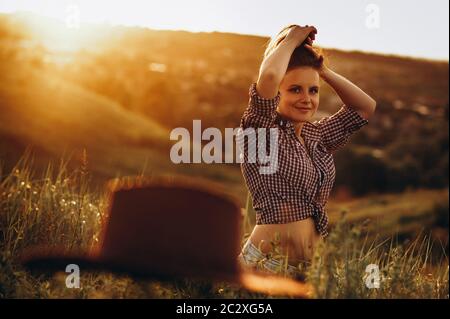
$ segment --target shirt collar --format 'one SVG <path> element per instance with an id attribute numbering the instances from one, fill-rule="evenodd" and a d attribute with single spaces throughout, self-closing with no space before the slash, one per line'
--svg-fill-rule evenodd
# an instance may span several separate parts
<path id="1" fill-rule="evenodd" d="M 318 142 L 320 141 L 320 132 L 317 126 L 314 124 L 310 122 L 305 122 L 302 128 L 301 135 L 307 139 L 308 140 L 312 140 Z M 295 130 L 294 125 L 290 120 L 284 117 L 277 111 L 276 112 L 275 123 L 280 126 L 283 130 L 286 130 L 294 134 L 295 134 Z"/>

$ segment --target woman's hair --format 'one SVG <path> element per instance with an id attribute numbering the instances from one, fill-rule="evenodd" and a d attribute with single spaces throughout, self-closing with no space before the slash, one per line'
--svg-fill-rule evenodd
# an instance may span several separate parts
<path id="1" fill-rule="evenodd" d="M 316 58 L 312 52 L 311 52 L 302 44 L 295 49 L 292 54 L 288 66 L 287 71 L 300 67 L 305 66 L 311 67 L 315 69 L 321 68 L 324 62 L 323 52 L 320 48 L 314 47 L 312 48 L 319 54 L 319 58 Z M 295 27 L 297 25 L 288 25 L 281 30 L 274 38 L 272 38 L 268 44 L 264 53 L 264 59 L 271 54 L 286 37 L 291 28 Z"/>

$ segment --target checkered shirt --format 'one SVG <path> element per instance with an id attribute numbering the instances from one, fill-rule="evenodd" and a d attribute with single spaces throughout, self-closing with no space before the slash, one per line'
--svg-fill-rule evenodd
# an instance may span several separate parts
<path id="1" fill-rule="evenodd" d="M 269 174 L 261 174 L 260 168 L 268 163 L 262 161 L 256 156 L 256 161 L 248 160 L 252 152 L 258 152 L 258 148 L 263 147 L 258 135 L 251 136 L 241 135 L 238 139 L 243 147 L 243 151 L 241 155 L 241 169 L 244 179 L 253 199 L 253 204 L 256 214 L 256 224 L 275 224 L 288 223 L 312 217 L 319 234 L 325 238 L 328 234 L 328 218 L 325 208 L 326 203 L 335 180 L 335 167 L 333 157 L 333 153 L 345 145 L 352 134 L 368 123 L 368 120 L 364 119 L 351 107 L 344 105 L 335 113 L 318 121 L 304 123 L 301 132 L 306 148 L 299 140 L 295 133 L 294 126 L 292 122 L 282 117 L 276 110 L 280 100 L 280 91 L 274 99 L 266 99 L 261 97 L 256 90 L 256 83 L 252 83 L 249 90 L 249 103 L 241 119 L 240 125 L 241 129 L 253 128 L 256 132 L 258 128 L 274 128 L 278 131 L 277 152 L 278 163 L 277 169 Z M 248 146 L 252 139 L 258 140 L 256 150 L 249 149 Z M 276 154 L 270 151 L 270 143 L 264 141 L 265 149 L 265 154 Z M 269 130 L 266 130 L 266 140 L 269 141 Z"/>

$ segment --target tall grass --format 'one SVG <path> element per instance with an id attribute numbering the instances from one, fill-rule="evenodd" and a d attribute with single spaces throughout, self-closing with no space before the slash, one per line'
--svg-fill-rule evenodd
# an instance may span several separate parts
<path id="1" fill-rule="evenodd" d="M 31 152 L 27 151 L 11 172 L 1 177 L 0 185 L 0 297 L 44 297 L 52 295 L 49 289 L 49 283 L 27 275 L 14 261 L 26 248 L 34 245 L 61 246 L 71 249 L 76 248 L 87 249 L 98 241 L 99 225 L 103 217 L 103 203 L 97 195 L 89 190 L 89 178 L 85 161 L 79 169 L 68 171 L 66 162 L 62 161 L 56 168 L 50 163 L 42 176 L 36 177 L 32 171 L 33 163 Z"/>
<path id="2" fill-rule="evenodd" d="M 63 245 L 70 249 L 75 247 L 88 248 L 98 240 L 97 235 L 99 224 L 103 217 L 103 204 L 96 192 L 89 192 L 89 177 L 84 165 L 69 173 L 65 162 L 61 162 L 56 169 L 50 164 L 41 178 L 35 178 L 31 169 L 33 162 L 28 152 L 13 169 L 0 183 L 0 221 L 2 238 L 0 245 L 4 254 L 15 256 L 26 247 L 39 244 L 46 245 Z"/>
<path id="3" fill-rule="evenodd" d="M 344 220 L 338 223 L 325 244 L 321 243 L 315 253 L 312 264 L 307 273 L 308 280 L 315 288 L 315 298 L 449 298 L 448 278 L 449 274 L 448 257 L 443 249 L 438 260 L 433 260 L 432 249 L 441 249 L 440 243 L 434 243 L 429 235 L 419 235 L 411 242 L 402 244 L 397 242 L 394 235 L 389 239 L 367 242 L 368 235 L 363 236 L 362 232 L 364 227 L 360 225 L 351 225 Z M 373 274 L 371 268 L 376 268 L 379 280 L 378 288 L 374 288 Z"/>
<path id="4" fill-rule="evenodd" d="M 125 276 L 120 277 L 109 273 L 82 273 L 81 289 L 70 289 L 65 286 L 65 273 L 58 273 L 53 276 L 27 273 L 21 268 L 16 259 L 25 248 L 36 245 L 62 245 L 69 249 L 88 249 L 97 243 L 101 224 L 106 217 L 104 211 L 106 194 L 100 190 L 91 188 L 86 156 L 80 168 L 69 170 L 65 161 L 56 166 L 49 164 L 42 176 L 35 176 L 33 169 L 33 160 L 30 153 L 26 153 L 13 169 L 3 175 L 0 167 L 0 298 L 266 298 L 271 296 L 253 293 L 227 283 L 193 280 L 175 280 L 169 283 L 137 281 Z M 439 260 L 432 259 L 431 250 L 437 245 L 427 236 L 422 236 L 408 244 L 397 243 L 394 239 L 368 242 L 363 228 L 352 226 L 343 220 L 334 227 L 327 241 L 320 245 L 311 264 L 303 270 L 306 280 L 315 287 L 315 298 L 448 298 L 448 259 L 444 250 Z M 380 289 L 370 289 L 365 286 L 367 278 L 366 267 L 371 264 L 377 265 L 380 272 Z"/>

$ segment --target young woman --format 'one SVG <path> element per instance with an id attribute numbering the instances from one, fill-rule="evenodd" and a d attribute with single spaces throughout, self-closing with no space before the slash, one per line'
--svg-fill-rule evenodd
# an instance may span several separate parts
<path id="1" fill-rule="evenodd" d="M 244 266 L 259 267 L 275 273 L 282 267 L 290 274 L 295 275 L 298 263 L 310 261 L 317 243 L 328 235 L 328 221 L 325 205 L 334 182 L 335 172 L 333 153 L 346 144 L 352 134 L 366 124 L 376 109 L 376 102 L 358 87 L 323 64 L 323 57 L 312 45 L 318 30 L 312 26 L 291 25 L 284 28 L 268 45 L 260 69 L 258 80 L 250 86 L 248 107 L 241 118 L 241 128 L 278 128 L 278 162 L 276 171 L 270 174 L 260 174 L 261 163 L 248 161 L 248 139 L 245 140 L 244 158 L 241 167 L 244 178 L 253 200 L 253 205 L 256 212 L 256 226 L 245 244 L 239 257 Z M 332 87 L 345 104 L 333 115 L 314 122 L 310 121 L 319 108 L 320 78 Z M 276 258 L 273 249 L 274 238 L 278 238 L 278 254 L 285 257 L 287 264 Z"/>

